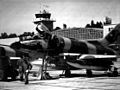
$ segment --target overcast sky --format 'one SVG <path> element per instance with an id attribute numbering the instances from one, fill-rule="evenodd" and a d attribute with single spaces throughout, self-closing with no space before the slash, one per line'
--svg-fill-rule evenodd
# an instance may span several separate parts
<path id="1" fill-rule="evenodd" d="M 4 32 L 11 33 L 15 33 L 20 34 L 26 31 L 26 32 L 30 31 L 35 31 L 35 26 L 32 22 L 36 19 L 35 18 L 34 14 L 39 12 L 40 8 L 50 10 L 48 11 L 52 13 L 52 18 L 56 20 L 56 21 L 54 24 L 54 28 L 57 26 L 62 27 L 63 24 L 67 24 L 68 27 L 84 27 L 86 24 L 91 22 L 91 20 L 98 21 L 103 21 L 105 20 L 105 16 L 110 16 L 108 17 L 112 18 L 113 23 L 119 23 L 120 21 L 120 0 L 0 0 L 0 33 Z"/>

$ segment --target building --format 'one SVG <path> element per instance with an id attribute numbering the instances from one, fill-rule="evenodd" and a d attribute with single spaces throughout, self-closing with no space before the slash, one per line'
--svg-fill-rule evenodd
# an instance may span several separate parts
<path id="1" fill-rule="evenodd" d="M 118 24 L 107 24 L 103 26 L 103 37 L 105 37 L 114 27 Z"/>
<path id="2" fill-rule="evenodd" d="M 34 21 L 34 24 L 38 24 L 36 25 L 43 23 L 51 32 L 53 29 L 53 22 L 55 22 L 55 20 L 52 20 L 51 17 L 51 13 L 50 13 L 45 10 L 41 11 L 43 12 L 39 11 L 41 12 L 37 14 L 35 14 L 36 19 L 40 19 L 36 21 Z"/>
<path id="3" fill-rule="evenodd" d="M 45 10 L 41 11 L 43 12 L 40 11 L 40 13 L 36 14 L 35 15 L 36 18 L 40 20 L 34 21 L 34 25 L 35 24 L 39 25 L 44 24 L 48 29 L 49 30 L 54 34 L 60 36 L 62 36 L 70 38 L 81 39 L 81 40 L 88 39 L 96 39 L 103 38 L 103 29 L 93 28 L 67 28 L 67 25 L 65 24 L 63 24 L 63 29 L 61 29 L 53 31 L 54 30 L 53 27 L 53 22 L 55 22 L 55 20 L 51 20 L 50 17 L 51 17 L 51 13 L 50 13 Z"/>
<path id="4" fill-rule="evenodd" d="M 96 29 L 92 28 L 70 28 L 66 29 L 60 29 L 52 32 L 52 34 L 59 35 L 57 36 L 62 36 L 70 38 L 81 39 L 79 40 L 90 39 L 98 39 L 103 38 L 103 29 L 94 28 Z"/>

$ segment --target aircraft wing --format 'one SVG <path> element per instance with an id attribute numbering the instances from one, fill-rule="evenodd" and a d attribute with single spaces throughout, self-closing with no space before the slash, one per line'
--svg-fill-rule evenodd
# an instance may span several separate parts
<path id="1" fill-rule="evenodd" d="M 84 54 L 80 56 L 77 60 L 96 60 L 94 59 L 99 60 L 109 60 L 112 61 L 110 60 L 115 61 L 118 59 L 116 58 L 120 58 L 116 55 L 100 55 L 88 54 Z"/>
<path id="2" fill-rule="evenodd" d="M 65 56 L 63 57 L 67 56 L 71 57 L 76 56 L 78 61 L 83 60 L 105 60 L 116 61 L 117 57 L 118 58 L 120 57 L 116 55 L 100 55 L 90 54 L 86 54 L 72 53 L 62 53 L 58 55 L 61 56 Z"/>
<path id="3" fill-rule="evenodd" d="M 115 63 L 119 57 L 116 55 L 102 55 L 88 54 L 81 54 L 77 53 L 79 54 L 75 53 L 76 54 L 72 53 L 62 53 L 64 54 L 60 54 L 60 56 L 66 57 L 64 58 L 68 65 L 69 65 L 76 68 L 80 69 L 84 69 L 99 70 L 104 70 L 108 69 L 109 66 L 113 66 L 114 65 L 114 61 Z"/>
<path id="4" fill-rule="evenodd" d="M 80 54 L 78 53 L 60 53 L 59 56 L 80 56 Z"/>

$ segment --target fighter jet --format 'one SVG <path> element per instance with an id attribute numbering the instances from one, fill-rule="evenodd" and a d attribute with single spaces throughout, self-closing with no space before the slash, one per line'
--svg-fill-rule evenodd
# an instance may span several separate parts
<path id="1" fill-rule="evenodd" d="M 116 25 L 116 26 L 105 38 L 96 40 L 79 40 L 71 38 L 67 38 L 62 36 L 58 36 L 50 33 L 42 23 L 41 27 L 40 25 L 37 25 L 36 29 L 40 35 L 44 36 L 42 40 L 35 40 L 29 43 L 24 43 L 16 42 L 11 45 L 11 47 L 16 47 L 16 45 L 18 49 L 29 49 L 29 50 L 41 52 L 41 51 L 47 54 L 46 62 L 50 65 L 54 67 L 54 69 L 65 70 L 65 75 L 67 76 L 71 75 L 70 70 L 82 69 L 86 69 L 87 76 L 92 76 L 92 70 L 96 70 L 109 71 L 109 75 L 117 76 L 118 74 L 117 68 L 114 66 L 114 62 L 117 61 L 118 56 L 115 50 L 109 48 L 109 45 L 113 43 L 118 41 L 120 34 L 120 24 Z M 34 42 L 36 43 L 33 43 Z"/>

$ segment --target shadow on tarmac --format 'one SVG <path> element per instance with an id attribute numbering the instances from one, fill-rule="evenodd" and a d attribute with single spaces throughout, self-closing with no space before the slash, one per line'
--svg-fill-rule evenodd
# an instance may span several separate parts
<path id="1" fill-rule="evenodd" d="M 60 76 L 52 76 L 52 78 L 48 79 L 45 80 L 55 80 L 60 78 L 72 78 L 79 77 L 90 78 L 103 77 L 109 77 L 114 79 L 116 77 L 113 76 L 108 76 L 108 75 L 104 73 L 102 74 L 96 74 L 98 73 L 94 74 L 90 77 L 86 77 L 88 76 L 85 74 L 71 74 L 71 76 L 67 77 L 64 76 L 66 75 L 62 74 L 58 75 Z M 32 81 L 45 81 L 43 80 L 37 79 L 37 77 L 33 78 L 28 80 L 31 82 Z M 15 80 L 9 79 L 3 82 L 9 82 L 16 81 L 20 81 L 20 79 L 18 78 Z M 120 72 L 119 75 L 117 77 L 120 77 Z M 1 80 L 0 82 L 2 82 Z M 33 84 L 32 82 L 31 84 Z M 36 82 L 36 84 L 37 84 L 37 83 Z M 39 83 L 38 82 L 38 84 L 39 84 Z"/>
<path id="2" fill-rule="evenodd" d="M 115 77 L 113 76 L 108 76 L 108 75 L 104 73 L 102 74 L 94 74 L 90 77 L 89 77 L 85 74 L 70 74 L 72 75 L 68 77 L 64 77 L 66 76 L 64 74 L 60 74 L 60 78 L 69 78 L 80 77 L 92 78 L 97 77 Z M 118 78 L 120 75 L 120 74 L 117 76 Z"/>

